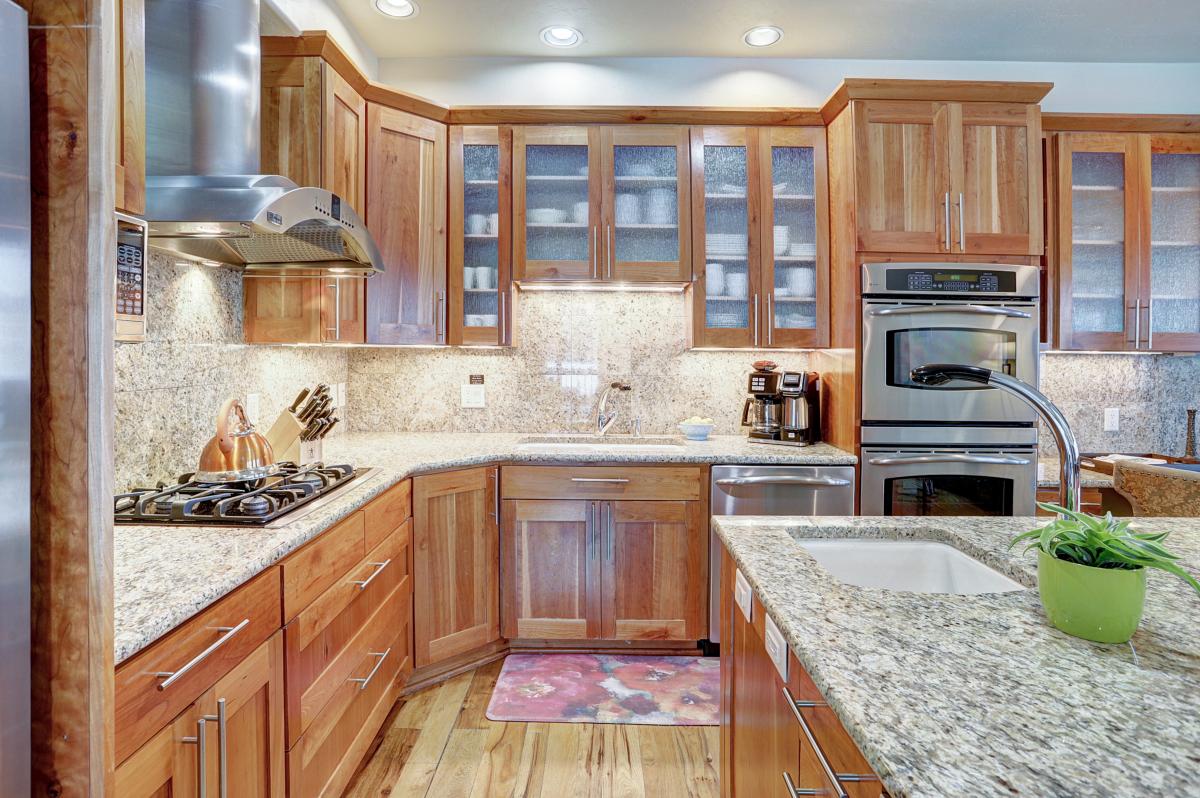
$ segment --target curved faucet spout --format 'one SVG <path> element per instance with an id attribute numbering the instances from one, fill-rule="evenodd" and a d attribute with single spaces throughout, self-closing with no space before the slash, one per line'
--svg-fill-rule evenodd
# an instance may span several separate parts
<path id="1" fill-rule="evenodd" d="M 1060 454 L 1060 505 L 1069 510 L 1078 511 L 1081 505 L 1079 452 L 1077 442 L 1064 415 L 1047 397 L 1035 388 L 1010 376 L 979 367 L 961 364 L 936 363 L 919 366 L 910 372 L 911 379 L 920 385 L 939 386 L 954 380 L 966 381 L 1002 389 L 1020 398 L 1035 409 L 1054 435 Z"/>
<path id="2" fill-rule="evenodd" d="M 597 404 L 595 434 L 602 437 L 617 419 L 619 413 L 615 410 L 611 413 L 607 413 L 607 403 L 611 392 L 615 390 L 625 392 L 631 391 L 630 385 L 617 381 L 612 383 L 604 389 L 600 396 Z"/>

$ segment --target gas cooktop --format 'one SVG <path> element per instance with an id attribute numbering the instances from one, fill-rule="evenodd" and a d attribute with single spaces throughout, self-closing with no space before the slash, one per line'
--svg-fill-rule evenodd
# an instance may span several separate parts
<path id="1" fill-rule="evenodd" d="M 169 524 L 264 525 L 336 490 L 361 474 L 350 465 L 325 465 L 320 462 L 302 465 L 283 461 L 277 474 L 262 479 L 225 483 L 208 483 L 195 481 L 191 473 L 182 475 L 175 485 L 160 484 L 155 488 L 139 488 L 115 496 L 115 522 L 129 524 Z"/>

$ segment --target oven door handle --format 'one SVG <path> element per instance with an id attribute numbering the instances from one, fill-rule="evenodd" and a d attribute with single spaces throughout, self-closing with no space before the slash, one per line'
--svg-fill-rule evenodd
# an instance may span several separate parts
<path id="1" fill-rule="evenodd" d="M 955 453 L 939 453 L 935 454 L 879 456 L 870 458 L 867 462 L 872 465 L 889 466 L 947 463 L 958 463 L 1020 466 L 1032 464 L 1031 459 L 1007 455 L 998 455 Z"/>
<path id="2" fill-rule="evenodd" d="M 1010 308 L 967 304 L 969 305 L 910 305 L 882 308 L 870 308 L 867 312 L 867 316 L 885 316 L 927 314 L 936 313 L 958 313 L 974 315 L 1001 316 L 1012 318 L 1027 319 L 1032 318 L 1031 313 Z"/>
<path id="3" fill-rule="evenodd" d="M 850 480 L 832 477 L 780 476 L 760 476 L 756 477 L 747 477 L 725 478 L 716 480 L 716 485 L 729 486 L 772 485 L 782 485 L 816 487 L 845 487 L 853 484 Z"/>

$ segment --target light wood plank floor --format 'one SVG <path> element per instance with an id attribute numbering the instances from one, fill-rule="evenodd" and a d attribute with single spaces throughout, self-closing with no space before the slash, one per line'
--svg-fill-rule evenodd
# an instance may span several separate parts
<path id="1" fill-rule="evenodd" d="M 718 798 L 719 731 L 717 727 L 674 727 L 568 723 L 510 723 L 489 721 L 484 715 L 503 662 L 495 662 L 413 695 L 395 709 L 386 722 L 376 748 L 347 791 L 348 798 L 590 798 Z"/>

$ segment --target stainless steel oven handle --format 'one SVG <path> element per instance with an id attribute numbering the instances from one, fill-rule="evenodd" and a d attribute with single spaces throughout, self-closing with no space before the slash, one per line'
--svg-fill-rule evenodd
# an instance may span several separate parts
<path id="1" fill-rule="evenodd" d="M 717 485 L 741 486 L 756 485 L 784 485 L 818 487 L 843 487 L 850 486 L 852 482 L 846 479 L 830 477 L 780 476 L 760 476 L 758 477 L 747 477 L 725 478 L 716 480 Z"/>
<path id="2" fill-rule="evenodd" d="M 981 305 L 951 305 L 909 305 L 881 308 L 871 308 L 866 311 L 868 316 L 883 316 L 910 315 L 944 313 L 959 313 L 971 315 L 1001 316 L 1011 318 L 1028 319 L 1032 318 L 1032 313 L 1005 307 L 996 307 Z"/>
<path id="3" fill-rule="evenodd" d="M 868 464 L 884 466 L 893 465 L 909 465 L 947 463 L 958 463 L 1000 465 L 1028 465 L 1032 463 L 1031 459 L 1005 455 L 995 455 L 956 453 L 940 453 L 936 454 L 910 455 L 900 455 L 873 457 L 868 460 Z"/>

